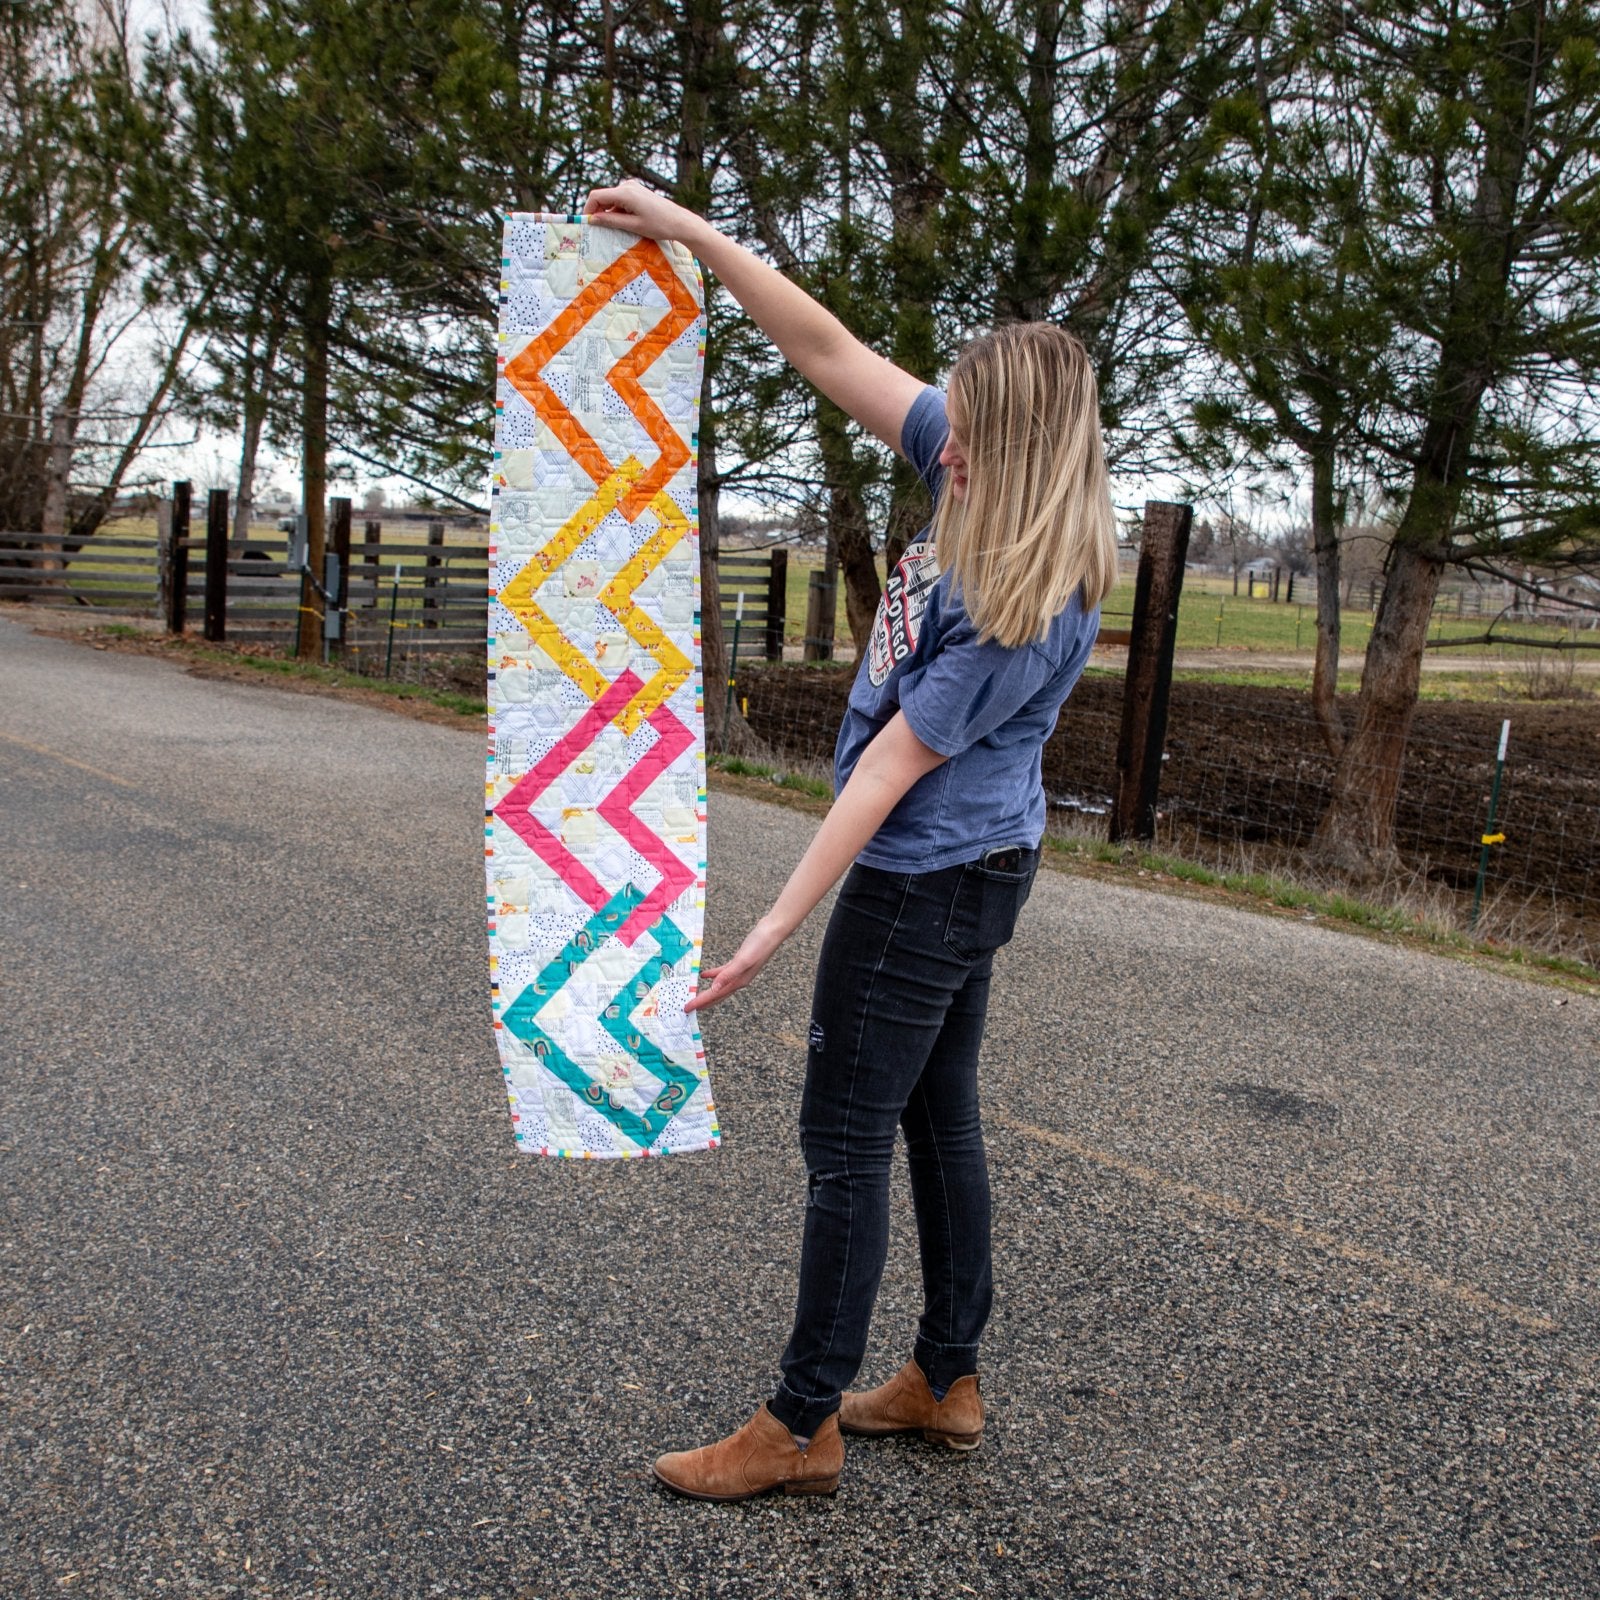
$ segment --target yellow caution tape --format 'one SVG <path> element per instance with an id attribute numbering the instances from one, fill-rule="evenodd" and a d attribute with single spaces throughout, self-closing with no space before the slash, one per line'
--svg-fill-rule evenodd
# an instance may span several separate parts
<path id="1" fill-rule="evenodd" d="M 1481 843 L 1486 846 L 1501 843 L 1505 841 L 1506 835 L 1503 833 L 1487 834 L 1481 836 Z"/>

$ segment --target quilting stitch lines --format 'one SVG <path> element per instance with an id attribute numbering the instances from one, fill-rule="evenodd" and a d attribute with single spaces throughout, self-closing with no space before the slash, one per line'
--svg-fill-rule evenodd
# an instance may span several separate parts
<path id="1" fill-rule="evenodd" d="M 700 274 L 686 250 L 561 216 L 513 213 L 505 218 L 490 562 L 489 733 L 485 843 L 494 1024 L 519 1146 L 551 1156 L 621 1157 L 716 1146 L 720 1136 L 696 1024 L 682 1012 L 698 970 L 704 902 L 705 806 L 695 474 L 703 331 Z"/>

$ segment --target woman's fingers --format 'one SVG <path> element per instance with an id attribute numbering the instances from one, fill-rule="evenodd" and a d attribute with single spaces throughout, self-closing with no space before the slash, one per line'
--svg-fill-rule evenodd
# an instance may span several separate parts
<path id="1" fill-rule="evenodd" d="M 671 201 L 636 180 L 628 179 L 616 185 L 592 190 L 585 204 L 585 215 L 599 223 L 637 234 L 660 238 L 672 238 L 686 213 Z"/>
<path id="2" fill-rule="evenodd" d="M 728 966 L 702 969 L 697 994 L 683 1007 L 686 1014 L 714 1005 L 743 985 L 728 978 Z"/>
<path id="3" fill-rule="evenodd" d="M 782 941 L 781 937 L 774 936 L 765 919 L 749 933 L 731 960 L 716 967 L 702 969 L 699 992 L 684 1008 L 686 1013 L 702 1009 L 717 1003 L 746 985 L 760 972 Z"/>
<path id="4" fill-rule="evenodd" d="M 750 961 L 742 949 L 730 961 L 718 967 L 703 969 L 697 994 L 683 1007 L 686 1013 L 704 1009 L 719 1002 L 748 984 L 756 975 L 763 963 Z"/>
<path id="5" fill-rule="evenodd" d="M 635 219 L 633 207 L 629 203 L 630 197 L 628 184 L 592 189 L 584 206 L 585 216 L 603 219 L 608 225 L 625 227 Z"/>

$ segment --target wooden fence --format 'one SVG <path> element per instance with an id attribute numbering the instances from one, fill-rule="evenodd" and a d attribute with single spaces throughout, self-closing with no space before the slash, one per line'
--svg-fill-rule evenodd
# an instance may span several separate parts
<path id="1" fill-rule="evenodd" d="M 157 602 L 157 574 L 149 540 L 98 534 L 88 541 L 23 532 L 0 532 L 0 600 L 16 600 L 56 607 L 99 606 L 125 611 L 153 611 Z"/>
<path id="2" fill-rule="evenodd" d="M 386 638 L 391 629 L 409 634 L 406 649 L 458 653 L 483 646 L 487 547 L 382 540 L 378 526 L 371 523 L 363 539 L 350 543 L 347 564 L 341 565 L 336 594 L 343 603 L 343 633 L 334 650 L 370 647 L 374 638 Z M 285 643 L 292 648 L 302 606 L 312 604 L 310 582 L 291 565 L 288 538 L 269 541 L 252 538 L 243 556 L 226 559 L 225 619 L 222 630 L 208 629 L 208 635 L 242 643 Z M 204 576 L 197 582 L 191 575 L 186 585 L 188 596 L 204 595 Z"/>
<path id="3" fill-rule="evenodd" d="M 771 660 L 782 660 L 787 610 L 787 549 L 775 548 L 765 552 L 724 552 L 717 562 L 723 635 L 731 655 L 736 649 L 739 658 L 760 657 Z"/>
<path id="4" fill-rule="evenodd" d="M 181 633 L 198 622 L 206 638 L 295 650 L 302 608 L 324 609 L 318 598 L 333 577 L 330 597 L 339 616 L 338 638 L 329 641 L 329 655 L 349 659 L 393 654 L 462 653 L 483 648 L 489 553 L 485 544 L 445 544 L 445 522 L 430 522 L 422 543 L 411 533 L 385 539 L 381 522 L 369 519 L 356 531 L 348 499 L 330 501 L 328 550 L 337 557 L 336 566 L 311 575 L 294 565 L 295 548 L 287 533 L 252 533 L 241 550 L 230 540 L 229 496 L 212 490 L 204 508 L 204 531 L 191 529 L 190 485 L 177 482 L 171 501 L 164 503 L 157 540 L 100 533 L 87 540 L 47 539 L 35 533 L 0 533 L 0 598 L 51 606 L 92 606 L 165 618 L 169 631 Z M 724 627 L 731 648 L 737 622 L 739 656 L 782 659 L 786 614 L 787 551 L 731 552 L 719 561 Z"/>

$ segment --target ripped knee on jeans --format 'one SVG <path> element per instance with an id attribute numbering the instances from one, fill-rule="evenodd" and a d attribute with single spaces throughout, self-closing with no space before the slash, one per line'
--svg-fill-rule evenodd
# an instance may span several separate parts
<path id="1" fill-rule="evenodd" d="M 822 1184 L 832 1182 L 847 1182 L 849 1177 L 848 1171 L 832 1171 L 809 1172 L 807 1176 L 807 1207 L 816 1204 L 818 1189 Z"/>

